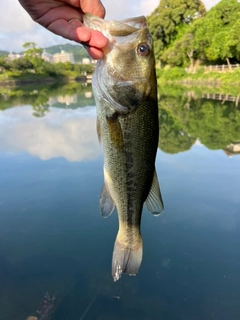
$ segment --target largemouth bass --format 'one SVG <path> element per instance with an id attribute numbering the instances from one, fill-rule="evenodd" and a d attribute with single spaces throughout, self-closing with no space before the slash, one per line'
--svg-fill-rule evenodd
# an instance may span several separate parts
<path id="1" fill-rule="evenodd" d="M 100 31 L 108 38 L 108 45 L 104 50 L 104 58 L 98 61 L 92 80 L 93 91 L 97 107 L 97 128 L 99 139 L 103 145 L 104 153 L 104 183 L 100 198 L 100 209 L 103 217 L 108 217 L 113 211 L 116 205 L 119 222 L 119 228 L 114 247 L 112 262 L 112 272 L 113 280 L 117 281 L 123 272 L 133 276 L 137 273 L 142 261 L 142 240 L 140 229 L 142 210 L 144 202 L 151 213 L 158 216 L 163 210 L 163 204 L 155 167 L 155 160 L 158 144 L 159 129 L 158 116 L 157 87 L 152 39 L 147 26 L 146 18 L 142 16 L 121 21 L 106 21 L 98 17 L 86 14 L 84 18 L 84 24 L 89 28 Z"/>

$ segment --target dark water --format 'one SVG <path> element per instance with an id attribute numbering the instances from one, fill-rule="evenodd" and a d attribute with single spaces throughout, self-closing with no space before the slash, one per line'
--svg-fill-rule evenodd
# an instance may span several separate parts
<path id="1" fill-rule="evenodd" d="M 23 320 L 36 313 L 46 291 L 57 296 L 51 320 L 163 319 L 204 320 L 208 319 L 231 320 L 239 319 L 240 309 L 240 154 L 240 108 L 233 103 L 209 100 L 187 93 L 160 94 L 160 119 L 162 126 L 160 132 L 160 142 L 156 164 L 165 206 L 164 213 L 159 217 L 153 217 L 144 207 L 142 222 L 142 233 L 144 244 L 144 255 L 142 265 L 136 277 L 125 276 L 114 284 L 111 277 L 111 257 L 118 226 L 117 212 L 107 219 L 102 219 L 99 212 L 99 196 L 103 181 L 102 167 L 103 161 L 95 130 L 95 108 L 90 88 L 77 89 L 73 87 L 63 89 L 29 88 L 28 92 L 1 89 L 0 105 L 0 320 Z"/>

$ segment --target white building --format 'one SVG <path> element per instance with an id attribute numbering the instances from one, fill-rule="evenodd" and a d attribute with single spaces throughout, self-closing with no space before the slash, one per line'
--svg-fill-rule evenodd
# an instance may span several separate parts
<path id="1" fill-rule="evenodd" d="M 20 58 L 23 57 L 23 54 L 19 54 L 17 53 L 15 54 L 11 52 L 8 54 L 8 59 L 12 61 Z"/>
<path id="2" fill-rule="evenodd" d="M 42 59 L 48 62 L 53 63 L 53 55 L 49 53 L 48 53 L 44 50 L 41 57 Z"/>
<path id="3" fill-rule="evenodd" d="M 53 62 L 56 63 L 60 62 L 64 63 L 67 62 L 74 63 L 74 57 L 72 53 L 68 53 L 63 50 L 61 50 L 61 53 L 57 53 L 53 55 Z"/>
<path id="4" fill-rule="evenodd" d="M 91 62 L 92 61 L 88 58 L 83 58 L 82 60 L 82 64 L 90 64 Z"/>

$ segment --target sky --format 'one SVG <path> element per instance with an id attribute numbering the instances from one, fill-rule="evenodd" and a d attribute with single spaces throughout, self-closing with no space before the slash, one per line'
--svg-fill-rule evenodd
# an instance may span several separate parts
<path id="1" fill-rule="evenodd" d="M 23 50 L 22 45 L 26 42 L 35 42 L 39 47 L 44 48 L 55 45 L 68 43 L 69 41 L 59 36 L 57 36 L 46 30 L 43 27 L 32 21 L 28 14 L 21 6 L 17 0 L 0 0 L 0 50 L 3 50 L 15 52 L 19 52 Z M 107 12 L 106 19 L 116 19 L 118 20 L 131 17 L 143 15 L 148 15 L 159 5 L 159 0 L 123 0 L 119 1 L 107 0 L 102 0 Z M 202 0 L 208 10 L 213 6 L 217 4 L 221 0 Z"/>

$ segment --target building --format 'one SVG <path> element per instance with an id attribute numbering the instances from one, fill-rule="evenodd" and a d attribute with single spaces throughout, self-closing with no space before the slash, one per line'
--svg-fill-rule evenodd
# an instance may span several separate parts
<path id="1" fill-rule="evenodd" d="M 20 58 L 23 57 L 23 54 L 21 54 L 15 53 L 17 54 L 10 52 L 8 55 L 8 59 L 12 61 Z"/>
<path id="2" fill-rule="evenodd" d="M 41 57 L 42 59 L 48 62 L 53 63 L 53 55 L 49 53 L 48 53 L 44 50 Z"/>
<path id="3" fill-rule="evenodd" d="M 62 62 L 63 63 L 69 62 L 74 64 L 75 63 L 74 61 L 74 57 L 72 53 L 68 53 L 63 50 L 61 50 L 61 53 L 57 53 L 53 55 L 53 62 L 56 63 Z"/>
<path id="4" fill-rule="evenodd" d="M 68 105 L 67 106 L 71 104 L 77 103 L 77 94 L 74 94 L 72 95 L 58 96 L 57 99 L 58 102 L 64 104 Z"/>
<path id="5" fill-rule="evenodd" d="M 232 143 L 230 144 L 225 148 L 222 150 L 224 151 L 226 155 L 231 156 L 236 155 L 240 155 L 240 142 L 235 142 L 237 143 Z"/>
<path id="6" fill-rule="evenodd" d="M 82 60 L 82 64 L 86 64 L 84 65 L 89 64 L 91 63 L 91 60 L 88 58 L 83 58 Z"/>

